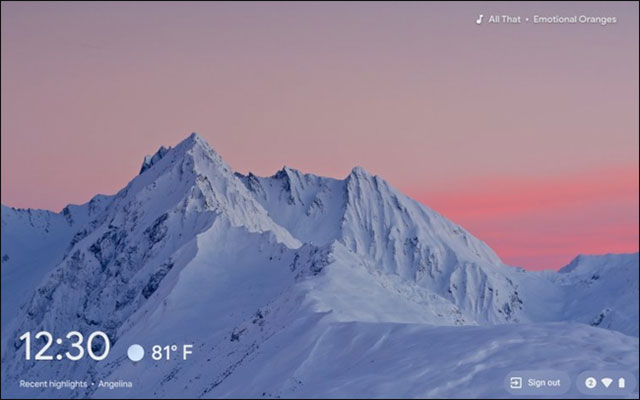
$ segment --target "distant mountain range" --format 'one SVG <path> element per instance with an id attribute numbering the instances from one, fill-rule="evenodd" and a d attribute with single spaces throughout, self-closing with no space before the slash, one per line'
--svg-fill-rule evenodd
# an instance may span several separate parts
<path id="1" fill-rule="evenodd" d="M 344 180 L 321 177 L 285 167 L 269 178 L 235 173 L 201 137 L 194 133 L 173 148 L 161 147 L 155 155 L 145 157 L 140 174 L 114 196 L 98 195 L 84 205 L 69 205 L 60 213 L 2 207 L 2 397 L 452 397 L 506 397 L 503 380 L 511 370 L 557 368 L 575 376 L 585 369 L 628 370 L 638 375 L 638 253 L 579 256 L 560 271 L 529 271 L 505 265 L 489 246 L 446 218 L 356 166 Z M 26 362 L 20 334 L 42 330 L 56 332 L 102 330 L 109 335 L 113 348 L 107 361 Z M 135 383 L 133 389 L 18 390 L 16 380 L 25 379 L 127 379 Z M 136 342 L 149 349 L 153 344 L 194 343 L 194 352 L 188 361 L 156 362 L 148 357 L 135 365 L 125 357 L 128 346 Z M 580 395 L 573 387 L 568 397 Z"/>

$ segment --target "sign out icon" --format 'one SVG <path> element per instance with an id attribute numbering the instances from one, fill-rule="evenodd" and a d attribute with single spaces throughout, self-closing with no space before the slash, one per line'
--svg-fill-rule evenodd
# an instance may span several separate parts
<path id="1" fill-rule="evenodd" d="M 513 389 L 521 389 L 522 387 L 522 377 L 511 377 L 510 380 L 510 388 Z"/>

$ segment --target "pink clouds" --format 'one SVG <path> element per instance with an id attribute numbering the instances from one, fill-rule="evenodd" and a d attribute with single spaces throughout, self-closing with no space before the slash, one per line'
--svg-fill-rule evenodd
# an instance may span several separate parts
<path id="1" fill-rule="evenodd" d="M 569 176 L 524 179 L 502 178 L 478 180 L 465 189 L 431 194 L 425 193 L 415 194 L 421 201 L 461 224 L 492 246 L 507 263 L 542 269 L 561 267 L 579 253 L 633 252 L 638 250 L 638 168 L 634 166 L 594 170 Z"/>

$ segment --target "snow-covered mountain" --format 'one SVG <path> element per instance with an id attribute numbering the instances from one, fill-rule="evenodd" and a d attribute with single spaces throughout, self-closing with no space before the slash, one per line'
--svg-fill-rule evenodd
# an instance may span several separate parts
<path id="1" fill-rule="evenodd" d="M 438 324 L 459 324 L 518 321 L 522 308 L 522 301 L 518 296 L 517 286 L 507 275 L 501 261 L 487 245 L 432 210 L 400 193 L 379 177 L 372 176 L 357 166 L 344 181 L 310 175 L 286 167 L 270 178 L 238 175 L 268 212 L 271 217 L 303 242 L 318 246 L 330 247 L 331 254 L 340 256 L 337 262 L 361 267 L 349 273 L 364 274 L 360 279 L 338 276 L 330 290 L 350 282 L 358 282 L 356 287 L 339 290 L 331 295 L 321 296 L 316 292 L 319 302 L 332 303 L 317 305 L 346 315 L 354 311 L 349 305 L 354 292 L 359 298 L 361 292 L 370 286 L 372 293 L 382 287 L 387 292 L 404 293 L 399 298 L 408 305 L 400 307 L 390 305 L 390 313 L 383 312 L 378 304 L 366 309 L 370 321 L 419 322 L 430 322 Z M 327 273 L 342 275 L 347 272 L 342 268 L 333 268 Z M 337 307 L 336 301 L 344 301 L 345 307 Z M 402 310 L 407 307 L 411 311 L 403 315 Z M 361 308 L 356 311 L 361 314 L 366 311 Z M 419 310 L 413 309 L 417 303 Z"/>
<path id="2" fill-rule="evenodd" d="M 35 288 L 52 270 L 62 259 L 66 251 L 74 244 L 75 236 L 81 234 L 84 225 L 101 212 L 109 201 L 109 197 L 97 195 L 88 203 L 82 206 L 68 205 L 60 214 L 44 210 L 18 209 L 2 206 L 1 213 L 2 235 L 2 292 L 12 294 L 2 297 L 2 335 L 8 334 L 7 329 L 10 329 L 12 320 L 18 313 L 19 306 L 24 303 Z M 2 341 L 3 352 L 6 341 Z"/>
<path id="3" fill-rule="evenodd" d="M 552 275 L 554 282 L 561 286 L 565 295 L 563 314 L 564 319 L 569 319 L 608 329 L 614 329 L 626 334 L 637 337 L 639 316 L 638 307 L 639 289 L 638 285 L 639 265 L 638 253 L 633 254 L 612 254 L 593 256 L 580 255 L 556 274 Z"/>
<path id="4" fill-rule="evenodd" d="M 2 397 L 271 397 L 322 396 L 345 397 L 506 396 L 502 383 L 508 371 L 546 367 L 549 355 L 540 356 L 539 348 L 554 355 L 554 364 L 575 375 L 588 367 L 638 371 L 638 254 L 580 257 L 558 273 L 526 271 L 505 265 L 485 243 L 429 208 L 405 196 L 382 179 L 357 167 L 343 180 L 320 177 L 286 167 L 270 177 L 236 174 L 198 134 L 193 134 L 173 148 L 161 147 L 154 155 L 145 157 L 139 175 L 114 196 L 97 196 L 85 205 L 66 207 L 62 213 L 2 208 Z M 43 330 L 57 333 L 105 331 L 114 346 L 107 361 L 26 362 L 21 333 Z M 90 387 L 85 390 L 19 389 L 16 382 L 25 376 L 35 379 L 129 379 L 135 384 L 132 389 L 109 390 Z M 194 344 L 194 353 L 188 361 L 157 362 L 147 358 L 136 364 L 125 358 L 127 347 L 134 342 L 149 348 L 154 344 Z"/>

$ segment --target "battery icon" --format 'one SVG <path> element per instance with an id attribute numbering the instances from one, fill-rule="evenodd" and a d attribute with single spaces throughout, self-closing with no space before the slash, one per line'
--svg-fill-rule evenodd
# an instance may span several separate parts
<path id="1" fill-rule="evenodd" d="M 625 388 L 625 383 L 626 385 L 625 378 L 622 377 L 618 379 L 618 388 Z"/>

